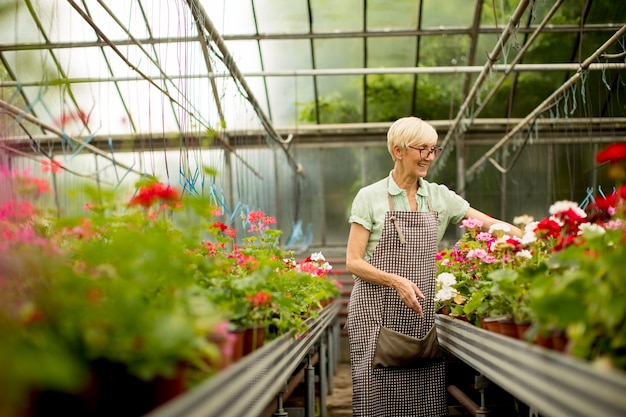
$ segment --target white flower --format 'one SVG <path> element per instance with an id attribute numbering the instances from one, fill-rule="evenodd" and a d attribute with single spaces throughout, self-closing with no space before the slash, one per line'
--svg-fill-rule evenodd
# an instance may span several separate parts
<path id="1" fill-rule="evenodd" d="M 489 233 L 490 233 L 496 237 L 501 238 L 506 238 L 504 239 L 511 237 L 506 233 L 510 232 L 510 228 L 507 224 L 501 223 L 496 223 L 492 225 L 491 225 L 489 229 Z"/>
<path id="2" fill-rule="evenodd" d="M 313 252 L 310 256 L 311 261 L 320 262 L 325 262 L 326 260 L 322 253 L 320 252 Z"/>
<path id="3" fill-rule="evenodd" d="M 525 245 L 527 245 L 537 241 L 537 238 L 535 233 L 533 232 L 525 232 L 521 239 L 521 242 Z"/>
<path id="4" fill-rule="evenodd" d="M 442 272 L 444 273 L 441 273 L 437 276 L 436 281 L 437 285 L 446 288 L 444 287 L 449 287 L 452 285 L 456 284 L 456 278 L 453 274 L 446 272 Z"/>
<path id="5" fill-rule="evenodd" d="M 534 218 L 531 216 L 525 214 L 523 215 L 514 217 L 513 221 L 513 225 L 514 224 L 518 226 L 525 226 L 529 224 L 534 221 Z"/>
<path id="6" fill-rule="evenodd" d="M 326 272 L 330 272 L 332 269 L 332 265 L 330 264 L 331 263 L 325 262 L 319 267 Z"/>
<path id="7" fill-rule="evenodd" d="M 601 226 L 597 224 L 587 223 L 583 223 L 579 225 L 579 235 L 583 235 L 585 238 L 590 239 L 601 236 L 606 233 L 606 230 Z"/>
<path id="8" fill-rule="evenodd" d="M 516 253 L 516 257 L 524 258 L 527 259 L 531 259 L 532 257 L 532 255 L 530 251 L 526 250 L 521 250 Z"/>
<path id="9" fill-rule="evenodd" d="M 449 300 L 455 296 L 457 292 L 453 289 L 449 287 L 444 287 L 437 292 L 434 298 L 434 301 L 445 301 Z"/>
<path id="10" fill-rule="evenodd" d="M 524 232 L 529 233 L 529 232 L 534 233 L 535 228 L 538 226 L 539 222 L 538 221 L 534 221 L 529 223 L 524 227 Z"/>
<path id="11" fill-rule="evenodd" d="M 550 214 L 553 215 L 572 209 L 577 215 L 583 218 L 587 216 L 584 210 L 579 207 L 577 203 L 570 201 L 566 200 L 562 200 L 556 202 L 550 206 L 549 211 Z"/>
<path id="12" fill-rule="evenodd" d="M 502 223 L 495 223 L 490 227 L 489 232 L 493 234 L 494 231 L 499 231 L 508 232 L 510 231 L 510 227 L 506 224 Z"/>

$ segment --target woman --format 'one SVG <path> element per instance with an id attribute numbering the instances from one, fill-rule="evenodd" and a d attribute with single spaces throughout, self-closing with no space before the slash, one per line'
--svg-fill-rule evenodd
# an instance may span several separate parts
<path id="1" fill-rule="evenodd" d="M 504 223 L 470 207 L 467 201 L 443 185 L 430 183 L 424 180 L 430 165 L 442 150 L 436 146 L 438 136 L 436 130 L 429 124 L 416 117 L 404 117 L 392 124 L 387 135 L 388 148 L 395 165 L 388 177 L 361 189 L 353 201 L 350 219 L 351 226 L 347 246 L 346 262 L 347 270 L 356 277 L 348 308 L 347 330 L 349 334 L 353 387 L 353 415 L 378 417 L 425 416 L 447 415 L 444 363 L 440 360 L 418 367 L 406 368 L 372 367 L 379 330 L 383 326 L 415 338 L 423 338 L 434 325 L 435 259 L 438 245 L 449 223 L 458 223 L 464 218 L 473 218 L 481 221 L 485 230 L 495 223 Z M 506 222 L 511 234 L 521 237 L 522 231 Z"/>

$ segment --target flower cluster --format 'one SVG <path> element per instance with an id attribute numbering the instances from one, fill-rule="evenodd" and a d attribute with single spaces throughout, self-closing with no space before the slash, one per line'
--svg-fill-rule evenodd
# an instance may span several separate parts
<path id="1" fill-rule="evenodd" d="M 438 291 L 436 301 L 439 309 L 445 305 L 452 307 L 452 315 L 462 315 L 462 306 L 471 296 L 475 288 L 475 283 L 485 279 L 489 273 L 501 268 L 516 268 L 532 260 L 532 255 L 522 239 L 508 235 L 509 227 L 505 224 L 499 223 L 495 224 L 487 231 L 482 231 L 483 225 L 481 221 L 469 218 L 462 221 L 460 227 L 467 231 L 453 248 L 440 251 L 437 255 L 438 277 Z"/>
<path id="2" fill-rule="evenodd" d="M 459 305 L 464 303 L 465 299 L 458 291 L 453 285 L 457 284 L 456 277 L 452 274 L 448 272 L 443 272 L 438 275 L 436 279 L 436 292 L 434 300 L 438 303 L 442 303 L 451 300 L 453 300 L 455 304 Z"/>
<path id="3" fill-rule="evenodd" d="M 296 263 L 294 259 L 288 260 L 295 268 L 298 271 L 310 273 L 311 275 L 318 276 L 322 276 L 326 275 L 332 271 L 332 267 L 321 252 L 315 252 L 310 255 L 302 262 Z"/>
<path id="4" fill-rule="evenodd" d="M 621 184 L 626 178 L 626 143 L 611 144 L 598 154 L 596 159 L 599 164 L 609 164 L 608 177 L 616 181 L 615 191 L 607 196 L 597 197 L 584 209 L 572 201 L 557 201 L 549 207 L 548 216 L 538 221 L 527 215 L 516 217 L 513 222 L 525 231 L 521 239 L 506 236 L 505 231 L 482 232 L 480 223 L 470 219 L 461 224 L 467 231 L 451 250 L 441 251 L 438 256 L 437 305 L 451 307 L 450 314 L 464 317 L 478 325 L 481 317 L 488 315 L 534 323 L 529 334 L 531 338 L 539 332 L 546 334 L 557 331 L 566 336 L 569 342 L 567 352 L 577 357 L 595 361 L 626 369 L 626 342 L 617 336 L 626 332 L 626 309 L 622 301 L 624 296 L 623 261 L 626 257 L 626 187 Z"/>
<path id="5" fill-rule="evenodd" d="M 142 207 L 147 212 L 150 219 L 156 219 L 159 214 L 169 209 L 181 208 L 181 197 L 179 191 L 170 186 L 154 180 L 151 180 L 144 183 L 140 183 L 136 193 L 129 202 L 129 206 L 137 206 Z"/>
<path id="6" fill-rule="evenodd" d="M 291 255 L 279 247 L 280 230 L 271 229 L 277 219 L 257 210 L 242 216 L 242 237 L 237 240 L 237 227 L 226 223 L 221 210 L 202 198 L 182 198 L 177 190 L 165 184 L 152 181 L 139 183 L 136 194 L 120 203 L 115 193 L 100 193 L 85 187 L 82 191 L 99 203 L 84 203 L 82 212 L 71 216 L 49 216 L 34 202 L 50 189 L 28 173 L 0 168 L 0 341 L 0 386 L 11 386 L 13 390 L 0 392 L 0 415 L 3 405 L 18 406 L 32 387 L 63 392 L 80 390 L 88 380 L 90 367 L 94 362 L 107 361 L 123 367 L 130 375 L 145 380 L 170 377 L 183 364 L 207 378 L 219 362 L 219 355 L 227 352 L 216 341 L 220 339 L 229 340 L 228 331 L 234 327 L 262 326 L 266 340 L 291 332 L 296 335 L 306 332 L 305 321 L 322 302 L 338 296 L 338 287 L 326 276 L 332 269 L 321 253 L 314 253 L 300 264 L 283 262 Z"/>

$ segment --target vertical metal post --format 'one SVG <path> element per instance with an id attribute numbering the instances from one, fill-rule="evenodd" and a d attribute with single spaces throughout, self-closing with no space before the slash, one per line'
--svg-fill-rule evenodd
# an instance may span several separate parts
<path id="1" fill-rule="evenodd" d="M 480 408 L 477 410 L 476 417 L 488 417 L 489 411 L 486 406 L 485 394 L 485 390 L 489 384 L 489 380 L 483 375 L 481 374 L 475 377 L 475 387 L 479 390 L 480 394 Z"/>
<path id="2" fill-rule="evenodd" d="M 327 339 L 326 347 L 328 367 L 327 378 L 327 394 L 332 396 L 333 388 L 333 378 L 336 373 L 337 358 L 336 357 L 334 333 L 333 329 L 333 325 L 332 325 L 326 329 L 325 332 Z"/>
<path id="3" fill-rule="evenodd" d="M 288 413 L 284 410 L 283 405 L 283 396 L 287 391 L 287 382 L 277 396 L 277 411 L 273 413 L 272 412 L 272 417 L 288 417 Z"/>
<path id="4" fill-rule="evenodd" d="M 328 386 L 327 381 L 328 383 L 328 372 L 327 349 L 328 345 L 327 340 L 327 331 L 325 330 L 322 335 L 321 340 L 319 344 L 319 385 L 320 407 L 320 417 L 326 417 L 326 401 Z"/>
<path id="5" fill-rule="evenodd" d="M 305 417 L 315 417 L 315 369 L 312 365 L 312 353 L 307 354 L 307 365 L 305 368 L 305 384 L 306 388 L 305 399 Z"/>

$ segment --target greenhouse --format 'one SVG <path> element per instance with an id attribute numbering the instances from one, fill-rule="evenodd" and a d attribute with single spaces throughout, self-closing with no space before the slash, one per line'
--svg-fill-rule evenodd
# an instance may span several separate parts
<path id="1" fill-rule="evenodd" d="M 0 0 L 0 416 L 246 417 L 437 416 L 622 417 L 626 415 L 626 222 L 626 2 L 610 0 L 115 0 Z"/>

